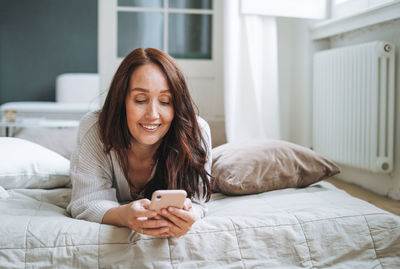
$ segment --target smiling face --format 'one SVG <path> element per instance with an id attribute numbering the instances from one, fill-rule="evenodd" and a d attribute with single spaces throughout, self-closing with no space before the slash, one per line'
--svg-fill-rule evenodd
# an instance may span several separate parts
<path id="1" fill-rule="evenodd" d="M 174 109 L 172 101 L 172 95 L 169 89 L 168 82 L 165 75 L 159 66 L 150 62 L 135 69 L 130 78 L 129 87 L 129 91 L 125 100 L 126 110 L 127 124 L 130 132 L 133 138 L 131 142 L 131 146 L 154 146 L 158 147 L 162 139 L 168 131 L 174 116 Z"/>

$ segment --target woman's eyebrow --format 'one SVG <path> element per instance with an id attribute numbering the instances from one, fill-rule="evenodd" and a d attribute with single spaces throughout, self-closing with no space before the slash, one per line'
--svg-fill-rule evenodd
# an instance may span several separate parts
<path id="1" fill-rule="evenodd" d="M 132 89 L 131 90 L 131 91 L 135 91 L 146 92 L 146 93 L 150 92 L 149 90 L 142 88 L 134 88 Z M 165 89 L 165 90 L 160 91 L 160 93 L 164 93 L 169 92 L 171 91 L 169 89 Z"/>
<path id="2" fill-rule="evenodd" d="M 149 92 L 149 90 L 142 88 L 134 88 L 130 90 L 133 91 L 138 91 L 145 92 Z"/>

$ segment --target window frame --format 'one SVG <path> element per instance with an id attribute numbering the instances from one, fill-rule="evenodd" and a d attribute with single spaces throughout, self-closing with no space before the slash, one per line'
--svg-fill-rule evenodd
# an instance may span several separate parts
<path id="1" fill-rule="evenodd" d="M 99 35 L 98 42 L 98 61 L 100 77 L 100 85 L 102 90 L 104 91 L 111 80 L 112 76 L 123 59 L 124 58 L 118 57 L 118 51 L 117 42 L 118 38 L 117 34 L 118 8 L 118 0 L 98 0 L 99 21 L 98 26 L 98 31 Z M 223 1 L 219 0 L 213 0 L 212 20 L 211 53 L 211 59 L 176 59 L 178 63 L 188 77 L 215 77 L 216 71 L 219 75 L 222 71 L 217 70 L 222 64 L 223 21 L 222 16 L 216 16 L 223 13 Z M 141 10 L 148 10 L 146 7 Z"/>
<path id="2" fill-rule="evenodd" d="M 224 0 L 213 0 L 212 10 L 211 59 L 175 59 L 182 70 L 187 82 L 192 95 L 202 114 L 207 119 L 222 118 L 224 115 L 224 108 L 221 104 L 223 97 L 223 41 L 224 36 L 223 27 L 224 23 L 223 14 Z M 104 101 L 108 91 L 108 88 L 115 73 L 123 58 L 118 57 L 117 38 L 117 23 L 118 19 L 117 12 L 117 0 L 98 0 L 98 69 L 100 80 L 100 90 L 101 100 Z"/>
<path id="3" fill-rule="evenodd" d="M 117 12 L 136 12 L 141 13 L 152 12 L 163 13 L 163 24 L 164 29 L 163 30 L 163 51 L 168 53 L 169 51 L 168 43 L 169 39 L 169 14 L 173 13 L 174 14 L 186 14 L 207 15 L 211 15 L 211 20 L 213 20 L 215 13 L 215 9 L 198 9 L 176 8 L 169 8 L 169 0 L 163 0 L 164 7 L 159 8 L 151 7 L 138 7 L 122 6 L 118 6 L 118 0 L 117 3 Z M 212 45 L 211 47 L 211 59 L 213 56 Z M 211 35 L 211 43 L 213 39 L 212 30 Z M 197 58 L 185 58 L 191 60 L 189 59 L 197 60 Z M 183 58 L 177 58 L 180 60 Z M 118 55 L 118 50 L 117 53 Z"/>

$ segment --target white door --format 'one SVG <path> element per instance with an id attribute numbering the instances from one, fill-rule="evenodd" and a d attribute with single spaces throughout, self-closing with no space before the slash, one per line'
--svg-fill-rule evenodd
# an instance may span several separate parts
<path id="1" fill-rule="evenodd" d="M 222 74 L 222 48 L 223 20 L 222 16 L 223 0 L 98 0 L 99 13 L 98 18 L 99 35 L 98 44 L 98 59 L 101 91 L 104 100 L 113 76 L 124 56 L 137 47 L 154 47 L 166 51 L 174 57 L 183 71 L 187 80 L 189 89 L 202 117 L 208 120 L 222 120 L 224 116 Z"/>

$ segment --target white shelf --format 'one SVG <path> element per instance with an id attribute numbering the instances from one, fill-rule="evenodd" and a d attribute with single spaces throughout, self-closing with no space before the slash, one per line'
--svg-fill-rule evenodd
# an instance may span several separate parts
<path id="1" fill-rule="evenodd" d="M 19 128 L 28 127 L 35 127 L 56 128 L 67 128 L 76 127 L 80 124 L 78 120 L 59 120 L 39 119 L 33 118 L 31 119 L 25 119 L 17 120 L 13 122 L 9 122 L 2 120 L 0 122 L 0 127 L 15 127 Z"/>
<path id="2" fill-rule="evenodd" d="M 0 120 L 0 128 L 5 128 L 5 135 L 8 136 L 13 136 L 16 128 L 36 128 L 34 127 L 41 128 L 69 128 L 78 127 L 79 125 L 79 120 L 55 120 L 43 118 L 28 118 L 24 119 L 17 119 L 17 120 L 13 122 L 9 122 L 4 120 Z"/>
<path id="3" fill-rule="evenodd" d="M 316 24 L 311 27 L 311 36 L 313 40 L 317 40 L 326 38 L 354 30 L 369 26 L 388 21 L 400 18 L 400 1 L 395 1 L 397 2 L 392 2 L 373 7 L 355 14 L 340 18 L 328 20 L 321 22 Z"/>

